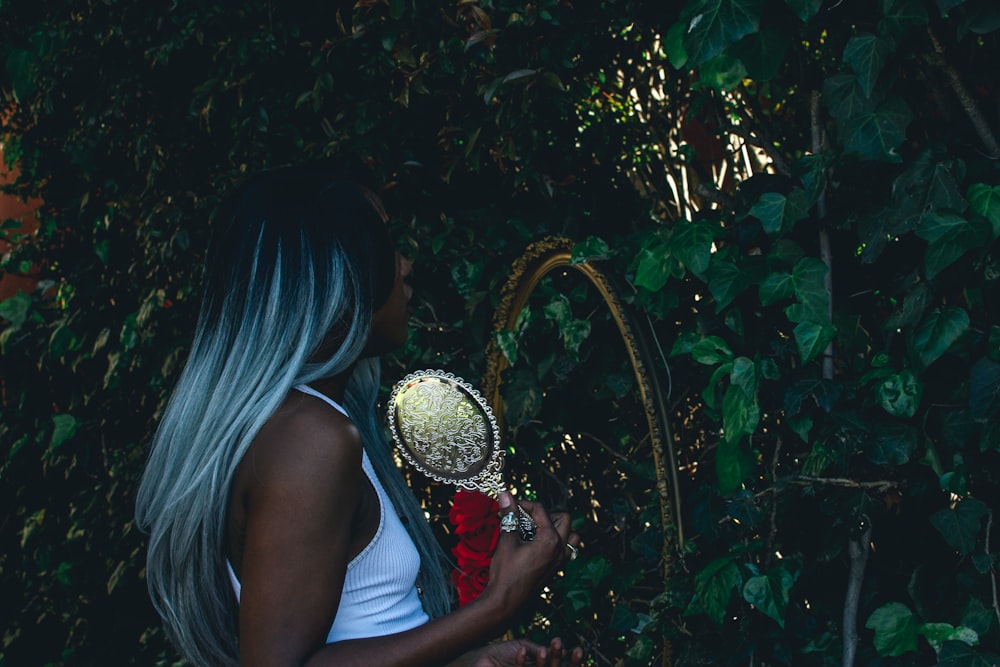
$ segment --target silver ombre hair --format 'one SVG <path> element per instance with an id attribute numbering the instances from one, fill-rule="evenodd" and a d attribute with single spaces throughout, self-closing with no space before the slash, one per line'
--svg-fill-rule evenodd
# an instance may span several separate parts
<path id="1" fill-rule="evenodd" d="M 198 666 L 238 666 L 238 606 L 227 574 L 226 535 L 227 510 L 233 474 L 255 436 L 296 385 L 336 375 L 354 366 L 347 387 L 344 406 L 357 426 L 374 469 L 409 530 L 424 563 L 418 580 L 426 612 L 433 618 L 448 612 L 450 594 L 444 572 L 445 555 L 395 463 L 376 410 L 380 373 L 378 359 L 361 359 L 370 331 L 372 316 L 391 288 L 394 268 L 392 247 L 367 190 L 330 172 L 287 169 L 264 173 L 247 181 L 220 223 L 206 267 L 205 296 L 188 360 L 159 422 L 137 496 L 136 515 L 138 526 L 149 534 L 146 575 L 152 602 L 164 621 L 168 635 L 183 656 Z M 333 349 L 328 359 L 316 360 L 317 351 Z"/>

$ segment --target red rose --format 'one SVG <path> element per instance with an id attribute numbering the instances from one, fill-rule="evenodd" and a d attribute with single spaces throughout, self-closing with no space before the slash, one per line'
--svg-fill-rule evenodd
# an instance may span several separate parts
<path id="1" fill-rule="evenodd" d="M 456 567 L 452 574 L 452 580 L 458 591 L 460 606 L 472 601 L 482 593 L 489 581 L 489 568 L 499 535 L 498 503 L 480 492 L 460 490 L 456 493 L 449 517 L 455 528 L 459 541 L 452 551 L 456 558 Z"/>

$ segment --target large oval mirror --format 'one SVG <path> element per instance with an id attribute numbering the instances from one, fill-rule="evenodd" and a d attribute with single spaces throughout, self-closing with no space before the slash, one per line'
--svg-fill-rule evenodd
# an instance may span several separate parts
<path id="1" fill-rule="evenodd" d="M 531 246 L 514 266 L 497 310 L 482 389 L 498 418 L 508 449 L 508 479 L 521 495 L 540 498 L 548 507 L 570 510 L 586 547 L 536 604 L 522 630 L 539 639 L 559 633 L 569 643 L 580 643 L 599 665 L 616 665 L 627 655 L 633 664 L 670 664 L 670 645 L 641 631 L 650 621 L 672 562 L 683 545 L 676 466 L 661 379 L 664 364 L 652 354 L 646 319 L 637 319 L 621 297 L 614 281 L 592 263 L 572 263 L 572 241 L 550 237 Z"/>

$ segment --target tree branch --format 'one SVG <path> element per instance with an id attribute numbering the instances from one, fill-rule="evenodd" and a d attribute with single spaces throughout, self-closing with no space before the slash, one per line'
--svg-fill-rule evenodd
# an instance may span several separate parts
<path id="1" fill-rule="evenodd" d="M 965 85 L 955 67 L 947 61 L 943 47 L 932 28 L 928 26 L 927 31 L 934 50 L 934 56 L 930 61 L 944 73 L 961 106 L 967 115 L 990 157 L 994 159 L 1000 159 L 1000 145 L 994 135 L 971 93 Z"/>
<path id="2" fill-rule="evenodd" d="M 853 667 L 856 655 L 858 639 L 857 626 L 857 617 L 861 591 L 867 561 L 872 529 L 870 523 L 866 523 L 865 529 L 859 540 L 851 537 L 848 542 L 848 552 L 850 559 L 850 567 L 845 598 L 843 620 L 843 667 Z"/>

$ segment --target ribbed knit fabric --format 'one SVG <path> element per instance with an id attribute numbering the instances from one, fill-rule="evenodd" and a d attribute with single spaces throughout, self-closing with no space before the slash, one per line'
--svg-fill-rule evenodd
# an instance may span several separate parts
<path id="1" fill-rule="evenodd" d="M 366 451 L 361 466 L 378 496 L 380 508 L 380 520 L 376 534 L 369 543 L 348 565 L 340 605 L 326 641 L 330 643 L 350 639 L 381 636 L 402 632 L 426 623 L 429 619 L 422 607 L 415 583 L 420 565 L 419 554 L 373 469 Z M 305 385 L 295 387 L 301 392 L 320 398 L 347 416 L 346 410 L 324 395 Z M 229 573 L 238 602 L 242 588 L 230 565 Z"/>

